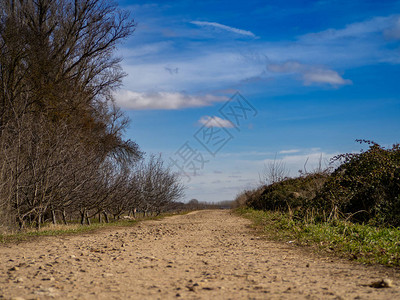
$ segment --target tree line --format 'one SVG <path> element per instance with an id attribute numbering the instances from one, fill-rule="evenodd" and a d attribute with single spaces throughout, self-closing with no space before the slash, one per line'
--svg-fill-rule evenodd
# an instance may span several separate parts
<path id="1" fill-rule="evenodd" d="M 160 212 L 172 202 L 183 195 L 183 187 L 178 178 L 164 163 L 160 156 L 152 155 L 144 160 L 144 154 L 136 143 L 122 137 L 129 121 L 114 103 L 113 92 L 121 85 L 121 80 L 125 75 L 120 66 L 121 59 L 115 56 L 116 46 L 135 31 L 135 24 L 127 11 L 121 10 L 114 2 L 102 0 L 0 0 L 0 226 L 24 226 L 35 223 L 38 228 L 44 219 L 51 218 L 54 223 L 59 216 L 65 222 L 70 216 L 80 216 L 82 224 L 95 215 L 102 215 L 107 219 L 110 214 L 116 217 L 135 209 Z"/>

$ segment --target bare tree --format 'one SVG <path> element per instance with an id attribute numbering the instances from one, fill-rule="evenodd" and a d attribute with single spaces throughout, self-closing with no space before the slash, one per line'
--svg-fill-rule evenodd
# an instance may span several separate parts
<path id="1" fill-rule="evenodd" d="M 288 177 L 289 173 L 287 169 L 286 168 L 285 163 L 281 160 L 277 160 L 276 155 L 273 161 L 268 163 L 264 165 L 263 174 L 259 175 L 260 179 L 260 182 L 263 184 L 269 185 L 283 180 Z"/>
<path id="2" fill-rule="evenodd" d="M 122 138 L 128 120 L 114 104 L 112 96 L 114 90 L 119 87 L 123 73 L 119 65 L 120 59 L 114 56 L 114 50 L 117 44 L 133 32 L 135 25 L 126 12 L 119 10 L 114 3 L 104 0 L 0 0 L 0 203 L 0 223 L 18 223 L 21 228 L 27 223 L 34 224 L 39 228 L 44 220 L 49 218 L 55 223 L 59 214 L 67 223 L 67 215 L 80 216 L 82 224 L 89 223 L 92 216 L 104 214 L 107 220 L 109 212 L 116 218 L 137 208 L 157 214 L 183 195 L 184 188 L 178 176 L 165 166 L 161 156 L 150 156 L 147 161 L 141 160 L 143 155 L 135 142 Z"/>
<path id="3" fill-rule="evenodd" d="M 161 156 L 150 155 L 148 161 L 141 164 L 138 171 L 139 175 L 140 195 L 141 199 L 140 203 L 141 207 L 145 212 L 150 211 L 156 212 L 158 214 L 170 203 L 182 197 L 184 193 L 184 187 L 177 174 L 172 172 L 170 168 L 165 166 Z"/>
<path id="4" fill-rule="evenodd" d="M 108 175 L 106 166 L 110 164 L 115 167 L 114 174 L 118 173 L 119 165 L 132 164 L 142 156 L 136 143 L 123 139 L 122 135 L 128 121 L 119 110 L 112 105 L 112 91 L 118 87 L 124 74 L 119 65 L 120 59 L 113 55 L 116 45 L 134 31 L 135 24 L 129 17 L 128 13 L 117 8 L 116 4 L 103 0 L 41 0 L 35 1 L 1 0 L 0 5 L 0 206 L 1 211 L 12 210 L 21 226 L 27 221 L 35 220 L 38 227 L 50 211 L 55 222 L 55 212 L 67 210 L 85 212 L 96 209 L 103 209 L 110 203 L 110 197 L 114 197 L 124 175 L 117 176 L 112 184 L 100 189 Z"/>

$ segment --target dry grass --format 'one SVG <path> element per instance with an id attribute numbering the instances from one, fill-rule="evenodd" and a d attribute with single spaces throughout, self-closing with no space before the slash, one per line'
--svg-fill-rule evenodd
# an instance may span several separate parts
<path id="1" fill-rule="evenodd" d="M 94 222 L 90 225 L 82 225 L 78 223 L 71 223 L 66 225 L 62 224 L 58 224 L 46 223 L 38 230 L 34 228 L 27 228 L 23 230 L 18 230 L 3 232 L 0 231 L 0 243 L 9 243 L 27 241 L 44 236 L 51 236 L 66 235 L 86 233 L 110 228 L 125 227 L 133 226 L 142 221 L 159 219 L 170 216 L 179 214 L 180 215 L 186 214 L 190 211 L 183 211 L 178 213 L 165 213 L 157 216 L 139 217 L 133 220 L 119 219 L 121 220 L 114 220 L 108 223 L 102 223 Z"/>

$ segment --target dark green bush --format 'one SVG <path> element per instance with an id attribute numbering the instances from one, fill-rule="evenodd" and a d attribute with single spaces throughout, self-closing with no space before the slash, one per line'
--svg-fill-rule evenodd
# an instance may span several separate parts
<path id="1" fill-rule="evenodd" d="M 247 201 L 247 206 L 255 209 L 266 210 L 273 210 L 286 211 L 293 210 L 300 211 L 311 207 L 312 200 L 323 185 L 329 176 L 327 172 L 319 172 L 317 173 L 306 174 L 296 178 L 287 178 L 283 180 L 264 187 L 258 197 L 255 194 L 253 197 L 249 197 Z"/>
<path id="2" fill-rule="evenodd" d="M 325 184 L 321 193 L 314 199 L 314 203 L 327 212 L 339 211 L 345 214 L 353 221 L 364 222 L 368 222 L 379 225 L 387 225 L 400 226 L 400 151 L 399 144 L 393 145 L 392 148 L 386 149 L 374 142 L 363 140 L 357 140 L 358 142 L 369 144 L 369 149 L 360 153 L 347 153 L 336 156 L 331 160 L 341 162 L 341 164 L 332 174 L 329 179 Z"/>
<path id="3" fill-rule="evenodd" d="M 259 210 L 289 212 L 298 218 L 312 218 L 315 222 L 339 219 L 344 219 L 362 223 L 366 222 L 372 225 L 400 226 L 400 145 L 396 144 L 387 149 L 374 142 L 366 140 L 356 140 L 362 144 L 367 144 L 370 149 L 356 153 L 345 153 L 332 158 L 332 162 L 340 162 L 339 166 L 331 175 L 327 172 L 306 173 L 296 178 L 287 178 L 275 183 L 261 187 L 254 191 L 248 191 L 243 195 L 247 206 Z"/>

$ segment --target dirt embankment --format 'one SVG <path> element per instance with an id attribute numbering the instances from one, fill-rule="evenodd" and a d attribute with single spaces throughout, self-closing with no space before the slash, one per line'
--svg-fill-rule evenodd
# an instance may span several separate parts
<path id="1" fill-rule="evenodd" d="M 267 299 L 400 299 L 400 276 L 393 270 L 377 267 L 368 267 L 336 259 L 319 257 L 289 244 L 272 242 L 257 237 L 249 228 L 249 221 L 233 215 L 228 211 L 201 211 L 184 215 L 171 217 L 156 221 L 146 221 L 135 227 L 118 229 L 76 236 L 42 238 L 34 242 L 0 246 L 0 299 L 47 299 L 51 298 L 90 299 Z M 392 288 L 372 288 L 369 284 L 383 278 L 392 278 Z"/>

